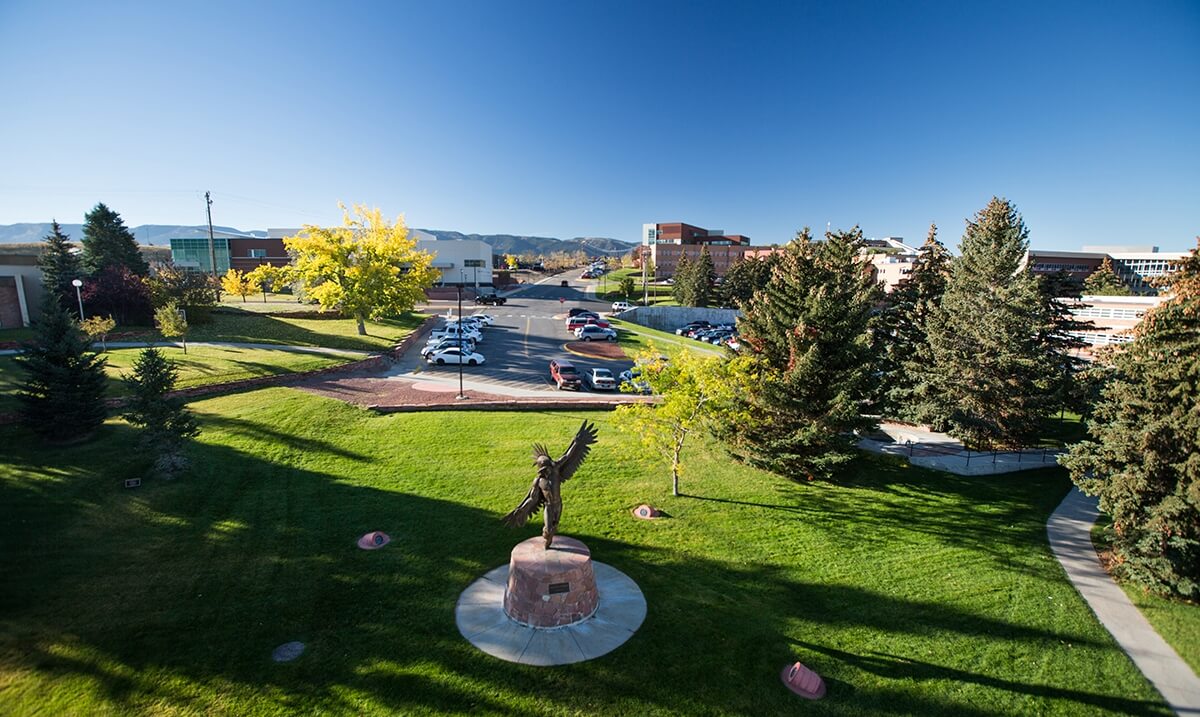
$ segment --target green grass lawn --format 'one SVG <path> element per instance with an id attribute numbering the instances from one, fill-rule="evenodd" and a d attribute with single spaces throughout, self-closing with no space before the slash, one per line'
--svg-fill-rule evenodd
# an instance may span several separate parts
<path id="1" fill-rule="evenodd" d="M 31 328 L 13 328 L 9 329 L 0 329 L 0 342 L 19 341 L 26 341 L 32 339 L 36 332 Z"/>
<path id="2" fill-rule="evenodd" d="M 244 302 L 240 296 L 223 293 L 220 307 L 255 312 L 274 312 L 307 311 L 317 310 L 317 306 L 297 302 L 295 294 L 287 294 L 267 293 L 265 302 L 263 293 L 249 294 Z"/>
<path id="3" fill-rule="evenodd" d="M 1193 670 L 1200 675 L 1200 604 L 1153 594 L 1138 586 L 1119 582 L 1123 590 L 1155 629 Z M 1099 550 L 1107 549 L 1111 542 L 1111 519 L 1102 513 L 1092 530 L 1092 541 Z"/>
<path id="4" fill-rule="evenodd" d="M 353 356 L 330 356 L 272 350 L 190 346 L 186 355 L 180 348 L 163 347 L 159 348 L 179 369 L 178 388 L 189 388 L 217 383 L 224 383 L 262 376 L 314 370 L 353 361 Z M 121 373 L 128 373 L 141 349 L 111 349 L 103 355 L 108 359 L 107 372 L 110 378 L 108 393 L 110 397 L 127 395 L 125 384 L 119 380 Z M 16 392 L 23 377 L 12 356 L 0 356 L 0 413 L 17 410 Z"/>
<path id="5" fill-rule="evenodd" d="M 598 660 L 554 668 L 519 666 L 480 654 L 456 632 L 453 607 L 460 592 L 485 571 L 506 562 L 512 545 L 540 531 L 540 521 L 513 531 L 499 519 L 524 496 L 533 475 L 528 444 L 541 440 L 562 451 L 581 416 L 555 413 L 437 413 L 378 415 L 281 387 L 194 402 L 204 431 L 189 451 L 194 468 L 179 479 L 125 491 L 119 482 L 146 470 L 129 426 L 112 420 L 91 443 L 46 450 L 15 426 L 0 429 L 0 696 L 0 714 L 401 714 L 466 713 L 524 715 L 830 714 L 835 715 L 1168 714 L 1165 706 L 1094 618 L 1047 549 L 1044 521 L 1069 486 L 1061 469 L 966 479 L 867 457 L 840 483 L 795 484 L 730 462 L 721 451 L 698 445 L 689 452 L 683 490 L 698 497 L 671 498 L 664 468 L 630 454 L 635 439 L 614 429 L 611 414 L 588 413 L 600 428 L 600 443 L 566 489 L 562 533 L 585 540 L 596 557 L 636 579 L 648 601 L 647 621 L 628 643 Z M 778 670 L 797 658 L 822 673 L 830 691 L 821 703 L 804 702 L 779 685 Z M 375 528 L 391 533 L 392 545 L 373 553 L 356 550 L 354 539 Z M 271 649 L 293 639 L 309 645 L 296 663 L 272 664 Z M 658 505 L 671 517 L 654 522 L 635 521 L 628 511 L 642 501 Z"/>
<path id="6" fill-rule="evenodd" d="M 426 317 L 422 314 L 410 314 L 400 318 L 366 322 L 367 336 L 359 336 L 354 319 L 306 319 L 267 316 L 249 311 L 239 311 L 235 313 L 214 313 L 210 323 L 192 327 L 188 336 L 189 341 L 237 342 L 242 343 L 270 343 L 303 346 L 320 346 L 332 348 L 371 350 L 385 349 L 397 343 L 414 330 Z"/>
<path id="7" fill-rule="evenodd" d="M 655 350 L 665 355 L 672 355 L 682 350 L 689 350 L 708 355 L 722 355 L 725 350 L 695 340 L 677 336 L 671 333 L 642 326 L 631 322 L 613 318 L 609 318 L 610 325 L 618 331 L 618 345 L 625 349 L 628 355 L 633 356 L 653 345 Z"/>
<path id="8" fill-rule="evenodd" d="M 607 301 L 628 300 L 635 303 L 641 303 L 643 296 L 641 269 L 623 268 L 608 273 L 607 278 L 597 279 L 597 298 Z M 672 289 L 671 285 L 648 284 L 645 293 L 651 305 L 677 305 L 672 294 Z M 618 287 L 620 280 L 625 277 L 632 277 L 635 282 L 635 291 L 633 298 L 627 297 L 620 293 Z"/>

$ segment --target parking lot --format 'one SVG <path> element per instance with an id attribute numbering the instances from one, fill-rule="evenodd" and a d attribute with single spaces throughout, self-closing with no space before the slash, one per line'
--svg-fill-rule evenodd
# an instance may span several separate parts
<path id="1" fill-rule="evenodd" d="M 576 340 L 565 328 L 566 314 L 571 307 L 579 307 L 598 312 L 608 312 L 611 305 L 597 300 L 586 289 L 595 282 L 578 281 L 576 272 L 551 277 L 543 283 L 530 285 L 511 296 L 503 307 L 463 305 L 464 316 L 485 312 L 495 317 L 495 324 L 484 329 L 484 338 L 475 349 L 487 359 L 483 366 L 463 366 L 464 379 L 474 383 L 525 391 L 559 392 L 550 377 L 548 366 L 551 359 L 567 359 L 583 372 L 592 367 L 608 368 L 615 375 L 632 366 L 631 359 L 611 360 L 586 357 L 569 352 L 563 346 Z M 420 356 L 419 347 L 414 347 L 401 360 L 393 375 L 417 376 L 425 380 L 458 380 L 458 365 L 437 366 L 429 364 Z M 439 302 L 426 310 L 454 316 L 457 308 L 455 303 Z M 568 280 L 569 287 L 560 286 L 561 280 Z"/>

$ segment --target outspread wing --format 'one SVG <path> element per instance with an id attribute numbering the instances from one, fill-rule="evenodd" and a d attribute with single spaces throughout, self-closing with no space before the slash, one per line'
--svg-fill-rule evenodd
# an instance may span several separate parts
<path id="1" fill-rule="evenodd" d="M 505 525 L 509 527 L 519 527 L 525 525 L 529 519 L 544 503 L 543 492 L 539 489 L 536 478 L 526 497 L 519 506 L 502 518 Z"/>
<path id="2" fill-rule="evenodd" d="M 590 446 L 596 442 L 598 434 L 594 424 L 590 424 L 585 420 L 572 442 L 564 454 L 556 463 L 560 481 L 567 481 L 579 467 L 590 452 Z"/>

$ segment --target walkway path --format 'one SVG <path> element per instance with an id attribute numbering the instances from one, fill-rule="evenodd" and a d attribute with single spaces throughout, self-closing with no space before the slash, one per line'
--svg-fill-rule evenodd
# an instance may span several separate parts
<path id="1" fill-rule="evenodd" d="M 1027 449 L 1020 451 L 986 452 L 966 450 L 962 443 L 948 435 L 909 425 L 885 422 L 879 426 L 879 432 L 886 435 L 888 440 L 868 437 L 860 440 L 857 447 L 872 452 L 899 456 L 918 466 L 963 475 L 988 475 L 1057 466 L 1059 451 L 1054 449 Z"/>
<path id="2" fill-rule="evenodd" d="M 205 347 L 230 349 L 275 350 L 298 353 L 309 353 L 340 356 L 352 358 L 364 358 L 377 352 L 362 350 L 342 349 L 311 346 L 300 346 L 264 343 L 212 342 L 188 342 L 188 347 Z M 182 343 L 171 341 L 138 342 L 132 341 L 107 342 L 107 348 L 144 348 L 152 346 L 157 347 L 182 347 Z M 20 353 L 20 349 L 0 350 L 0 355 L 12 355 Z"/>
<path id="3" fill-rule="evenodd" d="M 1048 520 L 1047 529 L 1051 548 L 1073 584 L 1087 602 L 1100 621 L 1177 714 L 1192 717 L 1200 715 L 1200 678 L 1159 635 L 1102 567 L 1091 540 L 1091 528 L 1098 516 L 1097 500 L 1073 488 Z"/>

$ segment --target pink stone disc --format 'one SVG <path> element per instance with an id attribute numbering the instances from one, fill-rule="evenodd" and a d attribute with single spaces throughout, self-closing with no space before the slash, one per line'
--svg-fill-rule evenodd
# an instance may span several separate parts
<path id="1" fill-rule="evenodd" d="M 815 700 L 824 697 L 826 693 L 826 686 L 823 680 L 818 674 L 806 667 L 801 662 L 797 662 L 792 665 L 785 665 L 781 672 L 781 679 L 791 692 L 807 699 Z"/>
<path id="2" fill-rule="evenodd" d="M 650 520 L 660 517 L 660 511 L 647 504 L 641 504 L 632 511 L 633 515 L 639 519 Z"/>
<path id="3" fill-rule="evenodd" d="M 382 547 L 386 545 L 390 542 L 390 538 L 387 534 L 380 531 L 373 531 L 362 536 L 357 540 L 357 545 L 360 549 L 367 550 L 374 550 Z"/>

